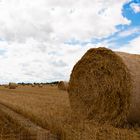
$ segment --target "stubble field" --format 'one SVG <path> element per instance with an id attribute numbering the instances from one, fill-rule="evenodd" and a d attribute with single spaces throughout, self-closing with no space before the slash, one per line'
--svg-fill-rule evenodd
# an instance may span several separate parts
<path id="1" fill-rule="evenodd" d="M 5 86 L 0 86 L 0 104 L 2 104 L 6 106 L 12 110 L 19 113 L 41 127 L 51 131 L 51 133 L 56 134 L 60 140 L 139 140 L 140 138 L 140 127 L 136 125 L 132 126 L 129 124 L 123 128 L 116 128 L 112 126 L 105 124 L 98 124 L 97 122 L 91 121 L 80 122 L 76 121 L 71 112 L 71 111 L 68 94 L 67 91 L 59 90 L 57 86 L 58 85 L 53 86 L 49 85 L 44 85 L 43 87 L 19 86 L 15 89 L 10 89 L 3 87 Z M 3 127 L 2 124 L 0 127 Z"/>

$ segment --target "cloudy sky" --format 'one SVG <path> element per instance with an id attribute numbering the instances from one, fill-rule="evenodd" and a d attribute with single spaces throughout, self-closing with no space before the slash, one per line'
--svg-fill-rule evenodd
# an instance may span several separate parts
<path id="1" fill-rule="evenodd" d="M 140 0 L 0 0 L 0 83 L 13 82 L 48 82 L 58 80 L 68 80 L 72 69 L 74 65 L 79 59 L 89 48 L 103 46 L 110 48 L 114 50 L 140 54 Z"/>

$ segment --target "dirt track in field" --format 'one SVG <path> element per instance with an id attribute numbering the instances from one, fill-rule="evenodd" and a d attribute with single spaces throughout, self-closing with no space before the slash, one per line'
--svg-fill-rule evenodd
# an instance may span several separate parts
<path id="1" fill-rule="evenodd" d="M 6 114 L 1 111 L 1 107 L 0 109 L 0 140 L 22 140 L 20 139 L 24 140 L 24 139 L 23 137 L 26 132 L 24 131 L 22 127 L 17 125 L 10 120 L 7 116 Z"/>
<path id="2" fill-rule="evenodd" d="M 49 130 L 46 130 L 32 122 L 27 118 L 26 118 L 20 114 L 14 111 L 8 107 L 2 104 L 0 104 L 0 111 L 15 124 L 22 127 L 24 130 L 24 131 L 28 132 L 25 134 L 28 134 L 28 137 L 37 139 L 41 139 L 42 136 L 43 140 L 56 140 L 58 139 L 56 135 L 51 134 Z"/>

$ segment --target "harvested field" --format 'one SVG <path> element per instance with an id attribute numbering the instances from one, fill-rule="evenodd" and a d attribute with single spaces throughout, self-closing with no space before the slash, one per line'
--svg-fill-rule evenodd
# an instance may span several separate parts
<path id="1" fill-rule="evenodd" d="M 21 86 L 19 87 L 18 87 L 14 90 L 6 89 L 2 87 L 0 89 L 0 98 L 3 100 L 0 100 L 0 102 L 8 106 L 16 111 L 21 113 L 26 117 L 30 118 L 30 119 L 43 127 L 48 129 L 48 128 L 57 133 L 58 127 L 62 126 L 59 124 L 64 124 L 66 120 L 67 119 L 63 116 L 68 116 L 69 118 L 69 114 L 68 114 L 70 109 L 68 97 L 68 93 L 67 95 L 64 91 L 59 91 L 57 87 L 58 86 L 51 87 L 53 86 L 44 86 L 43 88 L 26 86 Z"/>
<path id="2" fill-rule="evenodd" d="M 140 140 L 140 45 L 140 0 L 77 0 L 20 0 L 0 0 L 0 93 L 0 140 L 93 140 Z"/>
<path id="3" fill-rule="evenodd" d="M 90 121 L 86 121 L 78 122 L 74 120 L 71 116 L 71 112 L 69 100 L 67 91 L 60 90 L 59 91 L 57 86 L 53 86 L 46 85 L 41 88 L 37 87 L 25 86 L 18 86 L 16 89 L 12 90 L 2 87 L 0 87 L 0 103 L 7 105 L 10 108 L 14 110 L 27 118 L 28 118 L 33 122 L 44 128 L 48 129 L 53 133 L 58 135 L 61 140 L 100 140 L 98 139 L 105 140 L 109 140 L 107 139 L 114 140 L 139 140 L 140 138 L 140 129 L 137 125 L 133 127 L 129 125 L 124 128 L 116 128 L 112 126 L 106 124 L 102 125 L 97 123 L 98 122 Z"/>
<path id="4" fill-rule="evenodd" d="M 0 111 L 0 140 L 19 140 L 23 139 L 21 140 L 26 140 L 25 134 L 27 134 L 26 131 L 24 131 L 22 127 L 17 125 L 10 120 L 7 116 L 5 116 L 7 115 Z"/>
<path id="5" fill-rule="evenodd" d="M 39 126 L 34 123 L 27 118 L 26 118 L 22 115 L 14 111 L 10 108 L 2 104 L 0 104 L 0 110 L 2 114 L 5 114 L 5 118 L 9 119 L 12 124 L 15 124 L 13 125 L 17 127 L 15 127 L 12 129 L 10 129 L 14 131 L 12 132 L 18 132 L 14 130 L 16 130 L 20 128 L 23 128 L 17 133 L 15 133 L 15 138 L 24 139 L 25 137 L 25 140 L 27 139 L 31 140 L 40 139 L 45 138 L 42 140 L 56 140 L 58 139 L 56 135 L 51 134 L 50 131 L 46 130 Z M 10 135 L 9 136 L 10 138 Z"/>

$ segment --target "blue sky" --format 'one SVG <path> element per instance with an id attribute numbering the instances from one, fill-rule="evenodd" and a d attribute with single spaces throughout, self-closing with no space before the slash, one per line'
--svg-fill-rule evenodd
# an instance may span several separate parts
<path id="1" fill-rule="evenodd" d="M 90 0 L 81 0 L 77 1 L 73 0 L 60 0 L 58 4 L 58 0 L 0 0 L 0 62 L 1 66 L 0 73 L 0 83 L 17 82 L 46 82 L 58 80 L 68 80 L 72 69 L 74 65 L 90 47 L 91 48 L 103 46 L 111 49 L 115 51 L 120 51 L 137 54 L 140 54 L 140 0 L 116 0 L 118 1 L 110 0 L 109 1 L 103 0 L 96 1 Z"/>
<path id="2" fill-rule="evenodd" d="M 138 28 L 139 30 L 140 26 L 140 12 L 136 13 L 134 11 L 131 6 L 132 3 L 134 3 L 138 5 L 140 4 L 140 1 L 138 0 L 133 0 L 123 6 L 123 13 L 122 13 L 124 17 L 125 17 L 131 21 L 130 25 L 119 25 L 116 27 L 122 31 L 122 32 L 125 31 L 131 30 L 135 28 L 135 29 Z M 128 43 L 132 40 L 140 35 L 140 30 L 138 31 L 136 31 L 127 36 L 121 37 L 117 35 L 119 34 L 113 35 L 115 36 L 112 36 L 116 38 L 115 43 L 116 41 L 116 47 L 119 46 L 121 46 Z M 110 36 L 109 39 L 111 38 Z"/>
<path id="3" fill-rule="evenodd" d="M 99 38 L 101 39 L 96 38 L 92 38 L 87 41 L 83 41 L 74 39 L 74 38 L 67 41 L 65 43 L 73 45 L 77 45 L 78 44 L 83 45 L 87 45 L 88 43 L 92 43 L 94 44 L 106 41 L 106 42 L 110 43 L 109 48 L 113 49 L 115 48 L 119 48 L 124 45 L 129 43 L 132 40 L 140 36 L 140 11 L 136 12 L 134 10 L 131 5 L 134 4 L 135 4 L 140 7 L 140 0 L 132 0 L 127 3 L 123 5 L 122 10 L 122 15 L 132 22 L 128 25 L 124 25 L 120 24 L 116 25 L 116 27 L 118 30 L 118 31 L 113 33 L 113 34 L 104 38 Z M 120 36 L 120 33 L 127 32 L 129 32 L 130 30 L 130 34 L 127 35 L 127 34 L 123 36 Z M 114 46 L 111 45 L 112 42 Z"/>

